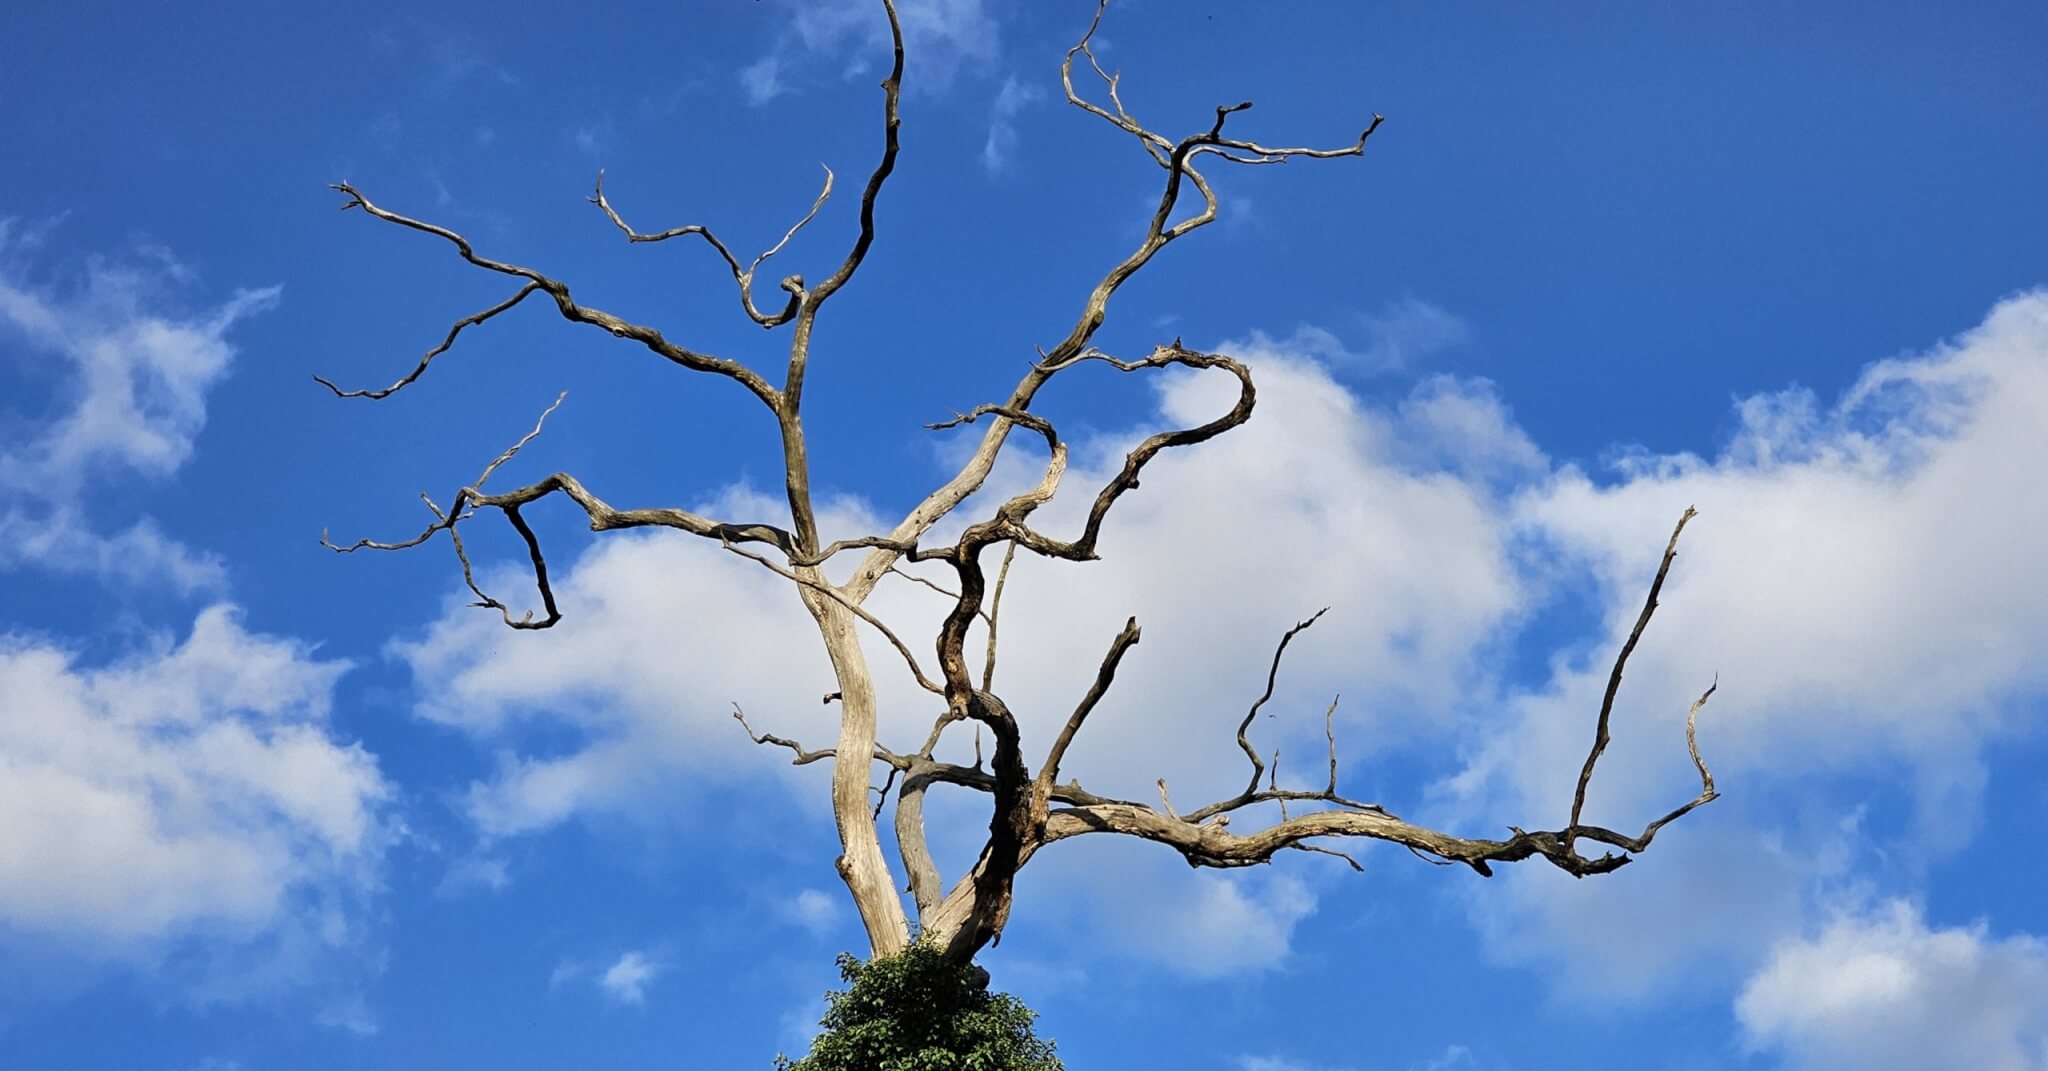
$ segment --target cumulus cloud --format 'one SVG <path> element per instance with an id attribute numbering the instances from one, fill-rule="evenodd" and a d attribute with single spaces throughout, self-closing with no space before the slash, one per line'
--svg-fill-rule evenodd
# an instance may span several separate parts
<path id="1" fill-rule="evenodd" d="M 1515 957 L 1565 964 L 1582 985 L 1632 993 L 1709 955 L 1734 971 L 1807 913 L 1800 889 L 1844 866 L 1843 852 L 1870 842 L 1923 857 L 1960 848 L 1973 831 L 1986 745 L 2000 734 L 2038 727 L 2048 668 L 2035 654 L 2048 639 L 2048 570 L 2031 537 L 2048 519 L 2030 461 L 2048 454 L 2048 296 L 2034 293 L 2001 303 L 1981 326 L 1925 354 L 1874 363 L 1832 404 L 1798 388 L 1741 400 L 1731 441 L 1717 456 L 1634 454 L 1606 481 L 1568 467 L 1514 497 L 1514 522 L 1535 550 L 1590 588 L 1604 618 L 1597 640 L 1565 653 L 1542 688 L 1512 696 L 1456 790 L 1469 813 L 1563 815 L 1612 653 L 1628 630 L 1671 522 L 1687 503 L 1701 508 L 1622 693 L 1615 739 L 1588 803 L 1588 820 L 1636 828 L 1694 791 L 1681 739 L 1684 708 L 1718 670 L 1724 688 L 1702 715 L 1701 742 L 1718 778 L 1753 804 L 1716 804 L 1714 818 L 1671 831 L 1649 865 L 1614 882 L 1560 882 L 1540 874 L 1518 875 L 1478 908 Z M 1856 800 L 1823 796 L 1827 782 L 1872 770 L 1901 771 L 1913 818 L 1894 829 L 1845 826 Z M 1600 940 L 1570 920 L 1628 918 L 1651 901 L 1705 913 L 1682 927 L 1642 917 L 1624 940 Z M 1750 905 L 1729 913 L 1724 893 Z"/>
<path id="2" fill-rule="evenodd" d="M 116 958 L 147 961 L 195 933 L 231 946 L 273 941 L 339 945 L 350 940 L 349 909 L 377 885 L 379 865 L 393 830 L 383 810 L 391 791 L 367 752 L 335 738 L 326 724 L 334 686 L 346 663 L 317 660 L 303 644 L 245 631 L 232 608 L 217 605 L 200 613 L 188 636 L 105 666 L 85 667 L 70 650 L 21 635 L 0 639 L 0 828 L 7 829 L 7 850 L 0 854 L 0 923 L 5 929 Z"/>
<path id="3" fill-rule="evenodd" d="M 2035 1071 L 2048 1066 L 2048 943 L 2029 936 L 1994 938 L 1984 926 L 1933 929 L 1917 906 L 1900 900 L 1837 914 L 1817 935 L 1780 942 L 1742 990 L 1735 1011 L 1752 1047 L 1780 1052 L 1794 1069 L 1862 1068 L 1877 1071 L 1960 1066 L 1991 1071 Z"/>
<path id="4" fill-rule="evenodd" d="M 818 700 L 835 687 L 821 650 L 791 650 L 782 639 L 810 626 L 808 616 L 779 577 L 702 542 L 656 536 L 601 540 L 591 546 L 556 584 L 557 595 L 581 609 L 546 633 L 509 633 L 496 618 L 477 613 L 456 599 L 419 639 L 395 643 L 393 649 L 409 663 L 420 691 L 419 713 L 503 749 L 497 775 L 470 787 L 468 812 L 487 836 L 508 836 L 550 827 L 580 811 L 665 808 L 674 774 L 685 771 L 707 784 L 783 766 L 753 746 L 729 716 L 736 701 L 751 711 L 758 725 L 787 734 L 821 732 L 833 711 Z M 517 749 L 525 731 L 535 726 L 575 729 L 578 747 L 537 756 Z M 736 491 L 706 507 L 723 516 L 760 516 L 774 507 L 762 496 Z M 517 574 L 499 577 L 504 590 L 517 590 Z"/>
<path id="5" fill-rule="evenodd" d="M 848 79 L 865 75 L 877 64 L 886 65 L 890 47 L 887 21 L 878 7 L 855 0 L 810 0 L 798 6 L 792 23 L 769 53 L 740 71 L 739 80 L 750 104 L 760 105 L 792 90 L 787 78 L 827 62 L 843 62 L 842 73 Z M 943 91 L 964 68 L 992 63 L 998 51 L 997 25 L 981 0 L 903 0 L 897 6 L 907 57 L 905 92 Z"/>
<path id="6" fill-rule="evenodd" d="M 1437 385 L 1418 393 L 1416 410 L 1377 411 L 1348 395 L 1316 364 L 1276 351 L 1259 353 L 1261 418 L 1187 456 L 1162 456 L 1105 534 L 1103 565 L 1053 568 L 1020 556 L 1004 599 L 1005 652 L 996 681 L 1035 739 L 1044 739 L 1087 686 L 1105 643 L 1135 613 L 1146 635 L 1065 768 L 1099 791 L 1143 799 L 1164 775 L 1180 801 L 1225 795 L 1241 786 L 1242 758 L 1232 743 L 1235 722 L 1262 685 L 1272 645 L 1284 629 L 1326 604 L 1338 607 L 1300 641 L 1269 718 L 1253 731 L 1263 746 L 1322 745 L 1320 713 L 1339 689 L 1345 740 L 1384 745 L 1427 733 L 1478 671 L 1479 655 L 1525 599 L 1485 491 L 1439 471 L 1434 452 L 1520 457 L 1528 445 L 1505 417 L 1479 425 L 1503 430 L 1494 438 L 1419 413 L 1449 394 Z M 686 814 L 677 796 L 762 777 L 815 778 L 751 744 L 728 716 L 737 700 L 757 727 L 821 746 L 834 732 L 834 709 L 818 699 L 836 688 L 818 645 L 802 640 L 814 627 L 783 580 L 702 540 L 658 534 L 600 538 L 554 576 L 567 618 L 548 633 L 513 633 L 457 595 L 423 633 L 393 645 L 414 671 L 422 716 L 459 728 L 499 755 L 497 772 L 470 787 L 468 810 L 486 839 L 543 830 L 581 813 Z M 1196 882 L 1131 924 L 1127 952 L 1202 974 L 1284 962 L 1293 925 L 1314 906 L 1309 887 L 1282 881 L 1262 897 L 1223 878 Z M 890 649 L 870 632 L 865 638 L 883 699 L 883 739 L 906 749 L 925 734 L 937 705 L 911 685 Z M 1044 512 L 1048 531 L 1074 531 L 1085 494 L 1106 480 L 1136 435 L 1124 432 L 1081 442 L 1065 496 Z M 869 604 L 924 653 L 945 600 L 926 588 L 890 579 Z M 1194 375 L 1162 377 L 1154 422 L 1197 423 L 1230 406 L 1230 385 Z M 972 861 L 986 818 L 938 793 L 927 813 L 935 850 L 950 874 Z M 765 495 L 736 488 L 701 506 L 711 516 L 779 519 L 782 507 Z M 823 529 L 845 536 L 887 528 L 871 506 L 839 499 L 824 509 Z M 1036 480 L 1020 460 L 997 475 L 1005 489 Z M 971 733 L 956 732 L 941 749 L 970 762 Z M 1475 410 L 1496 402 L 1476 387 L 1459 396 Z M 1303 553 L 1318 556 L 1315 571 L 1285 567 Z M 802 792 L 796 806 L 820 806 L 819 793 Z M 1033 866 L 1052 866 L 1065 845 Z M 1262 542 L 1275 554 L 1242 553 Z"/>
<path id="7" fill-rule="evenodd" d="M 1339 606 L 1299 646 L 1320 651 L 1291 672 L 1262 739 L 1320 738 L 1320 713 L 1335 690 L 1347 690 L 1341 717 L 1398 740 L 1460 690 L 1480 648 L 1523 599 L 1502 534 L 1491 524 L 1484 493 L 1441 474 L 1404 468 L 1429 427 L 1364 408 L 1311 364 L 1274 355 L 1261 364 L 1261 403 L 1276 411 L 1190 457 L 1162 456 L 1104 535 L 1104 566 L 1050 567 L 1021 555 L 1004 599 L 1005 656 L 996 678 L 1033 733 L 1050 732 L 1086 687 L 1106 642 L 1135 613 L 1147 633 L 1067 767 L 1105 792 L 1152 792 L 1152 779 L 1166 775 L 1188 797 L 1232 791 L 1241 772 L 1230 728 L 1261 685 L 1274 640 L 1290 625 L 1325 604 Z M 422 636 L 395 645 L 421 688 L 420 712 L 505 750 L 499 772 L 472 791 L 472 813 L 488 835 L 543 829 L 580 810 L 646 808 L 679 773 L 708 783 L 783 766 L 751 745 L 727 716 L 737 700 L 760 728 L 812 741 L 830 737 L 834 711 L 817 700 L 836 686 L 816 644 L 789 641 L 814 628 L 785 581 L 704 541 L 658 535 L 599 539 L 556 577 L 567 619 L 548 633 L 513 633 L 454 599 Z M 935 702 L 912 687 L 889 647 L 866 635 L 882 696 L 884 737 L 910 748 L 929 725 Z M 931 636 L 945 600 L 926 588 L 891 579 L 869 605 L 907 637 Z M 1159 421 L 1200 422 L 1229 407 L 1230 388 L 1200 376 L 1162 379 Z M 1088 490 L 1104 481 L 1133 438 L 1122 434 L 1085 445 L 1067 480 Z M 702 507 L 714 516 L 776 519 L 780 507 L 761 494 L 737 489 Z M 824 510 L 826 531 L 849 535 L 886 528 L 870 507 L 843 499 Z M 519 743 L 535 725 L 574 728 L 576 746 L 531 755 Z M 1049 531 L 1072 531 L 1082 496 L 1073 493 L 1045 511 Z M 1313 571 L 1282 568 L 1288 555 L 1338 547 Z M 1031 479 L 1022 462 L 1002 475 L 1007 485 Z M 1270 555 L 1241 553 L 1261 541 L 1280 550 Z M 968 736 L 947 740 L 965 757 Z"/>
<path id="8" fill-rule="evenodd" d="M 2032 726 L 2048 673 L 2034 653 L 2048 640 L 2048 566 L 2031 548 L 2048 503 L 2032 492 L 2031 459 L 2048 455 L 2048 294 L 2002 302 L 1980 327 L 1924 354 L 1875 363 L 1837 400 L 1791 389 L 1738 401 L 1729 443 L 1710 455 L 1633 453 L 1597 474 L 1544 456 L 1488 383 L 1434 376 L 1394 401 L 1370 402 L 1338 382 L 1320 345 L 1255 337 L 1233 347 L 1257 369 L 1261 407 L 1250 424 L 1193 451 L 1163 455 L 1105 528 L 1102 563 L 1054 566 L 1023 555 L 1009 580 L 997 683 L 1034 740 L 1053 733 L 1127 615 L 1146 631 L 1064 767 L 1100 793 L 1147 799 L 1164 775 L 1178 804 L 1235 790 L 1243 768 L 1230 736 L 1282 630 L 1324 604 L 1336 609 L 1296 644 L 1255 740 L 1290 756 L 1320 753 L 1319 711 L 1336 691 L 1347 771 L 1376 748 L 1462 741 L 1461 768 L 1418 815 L 1469 833 L 1563 822 L 1607 670 L 1680 509 L 1701 507 L 1620 698 L 1614 739 L 1588 802 L 1588 820 L 1635 829 L 1697 790 L 1683 744 L 1684 707 L 1719 672 L 1723 690 L 1702 714 L 1701 743 L 1730 797 L 1664 833 L 1650 861 L 1606 880 L 1575 882 L 1537 867 L 1517 867 L 1471 901 L 1496 956 L 1557 969 L 1567 988 L 1642 996 L 1682 976 L 1737 986 L 1781 940 L 1812 923 L 1820 884 L 1847 875 L 1872 847 L 1929 857 L 1968 840 L 1989 742 Z M 570 619 L 551 634 L 517 636 L 458 604 L 399 649 L 414 665 L 424 715 L 461 727 L 504 758 L 470 797 L 480 829 L 498 837 L 547 827 L 582 811 L 647 808 L 677 781 L 711 782 L 788 768 L 758 753 L 723 716 L 737 698 L 762 727 L 817 744 L 831 736 L 830 674 L 805 635 L 811 625 L 782 581 L 699 540 L 630 536 L 597 540 L 557 580 Z M 1068 532 L 1124 449 L 1154 427 L 1203 421 L 1229 407 L 1231 384 L 1189 373 L 1156 378 L 1156 409 L 1136 428 L 1076 436 L 1065 493 L 1040 515 L 1046 531 Z M 1498 677 L 1499 653 L 1547 602 L 1585 602 L 1597 620 L 1529 684 Z M 871 634 L 886 741 L 918 740 L 934 710 Z M 869 605 L 908 637 L 927 637 L 940 596 L 892 578 Z M 1315 894 L 1298 886 L 1251 902 L 1290 907 L 1238 925 L 1275 962 Z M 1914 818 L 1893 827 L 1859 821 L 1857 777 L 1901 771 Z M 956 874 L 979 833 L 933 802 L 933 837 Z M 843 499 L 826 510 L 828 538 L 887 528 L 873 507 Z M 777 518 L 770 498 L 735 488 L 704 508 L 732 519 Z M 1242 890 L 1226 882 L 1180 898 L 1194 915 L 1246 907 Z M 998 493 L 1037 478 L 1024 455 L 998 470 Z M 1197 954 L 1141 936 L 1129 950 L 1152 959 Z M 1249 962 L 1248 946 L 1203 952 L 1215 962 Z M 1026 871 L 1056 866 L 1064 845 Z"/>
<path id="9" fill-rule="evenodd" d="M 9 414 L 17 427 L 0 446 L 0 489 L 11 503 L 0 511 L 0 567 L 30 565 L 124 582 L 158 584 L 186 592 L 220 588 L 224 572 L 217 557 L 185 547 L 145 517 L 116 534 L 104 534 L 87 514 L 85 491 L 93 481 L 167 478 L 189 458 L 206 417 L 205 395 L 227 371 L 235 351 L 225 336 L 237 322 L 276 303 L 278 288 L 240 292 L 218 307 L 193 314 L 171 311 L 167 285 L 191 274 L 159 247 L 129 266 L 95 258 L 69 287 L 31 282 L 19 261 L 40 245 L 0 219 L 0 345 L 38 355 L 59 372 L 50 412 Z"/>

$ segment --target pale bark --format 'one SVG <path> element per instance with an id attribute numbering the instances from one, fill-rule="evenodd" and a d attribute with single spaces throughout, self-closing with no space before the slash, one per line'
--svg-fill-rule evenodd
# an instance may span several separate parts
<path id="1" fill-rule="evenodd" d="M 1114 296 L 1167 246 L 1217 219 L 1218 197 L 1201 168 L 1212 160 L 1243 166 L 1360 156 L 1383 120 L 1375 114 L 1355 142 L 1332 148 L 1270 147 L 1224 130 L 1250 103 L 1218 106 L 1208 126 L 1176 141 L 1138 122 L 1124 104 L 1119 78 L 1101 68 L 1090 46 L 1108 0 L 1061 65 L 1067 102 L 1131 135 L 1165 176 L 1139 244 L 1090 287 L 1068 332 L 1032 363 L 1002 401 L 977 405 L 932 429 L 985 425 L 968 460 L 886 532 L 824 542 L 816 519 L 802 404 L 817 316 L 857 275 L 878 235 L 877 205 L 897 162 L 904 55 L 901 29 L 892 0 L 878 0 L 891 30 L 891 68 L 883 81 L 882 152 L 861 191 L 858 235 L 836 267 L 813 287 L 796 273 L 780 279 L 783 307 L 764 309 L 755 301 L 755 275 L 825 209 L 835 182 L 829 167 L 818 199 L 774 245 L 746 263 L 704 225 L 641 233 L 626 223 L 599 181 L 591 200 L 631 244 L 695 236 L 730 268 L 744 315 L 766 330 L 789 326 L 788 356 L 778 385 L 744 363 L 674 342 L 657 330 L 575 302 L 567 284 L 537 270 L 483 256 L 459 233 L 381 208 L 347 183 L 343 207 L 448 242 L 469 265 L 521 281 L 509 298 L 455 321 L 440 341 L 388 388 L 349 390 L 318 380 L 339 397 L 378 400 L 415 386 L 463 334 L 544 293 L 563 317 L 632 341 L 679 368 L 731 380 L 769 410 L 780 436 L 789 524 L 724 520 L 673 507 L 616 508 L 563 471 L 512 491 L 486 492 L 488 478 L 536 440 L 545 417 L 442 506 L 423 496 L 433 519 L 411 539 L 326 546 L 341 552 L 409 549 L 445 532 L 476 601 L 515 628 L 546 629 L 562 619 L 542 547 L 521 511 L 560 496 L 582 512 L 594 532 L 652 526 L 714 541 L 786 579 L 813 619 L 836 681 L 838 731 L 831 747 L 816 749 L 753 728 L 735 704 L 734 716 L 755 743 L 791 750 L 795 764 L 831 761 L 830 798 L 841 849 L 836 863 L 876 955 L 901 950 L 916 926 L 964 961 L 1000 937 L 1009 916 L 1016 874 L 1045 845 L 1096 832 L 1153 841 L 1179 853 L 1191 866 L 1229 868 L 1269 862 L 1282 851 L 1317 852 L 1360 863 L 1326 843 L 1333 838 L 1392 842 L 1428 859 L 1490 875 L 1493 865 L 1540 858 L 1580 878 L 1617 869 L 1648 847 L 1660 828 L 1718 796 L 1697 744 L 1697 713 L 1715 689 L 1702 694 L 1687 715 L 1685 737 L 1701 782 L 1700 794 L 1632 836 L 1581 822 L 1586 793 L 1605 746 L 1623 670 L 1652 616 L 1691 509 L 1674 529 L 1636 625 L 1615 660 L 1567 822 L 1556 831 L 1511 830 L 1506 840 L 1465 837 L 1430 829 L 1340 793 L 1334 699 L 1325 714 L 1329 777 L 1321 789 L 1286 789 L 1250 737 L 1257 713 L 1272 696 L 1288 643 L 1322 616 L 1320 611 L 1286 632 L 1274 651 L 1263 691 L 1237 725 L 1236 743 L 1251 765 L 1245 789 L 1232 796 L 1177 812 L 1161 779 L 1159 804 L 1102 797 L 1061 776 L 1062 765 L 1141 634 L 1134 618 L 1112 639 L 1093 680 L 1031 770 L 1020 723 L 994 685 L 1001 592 L 1017 550 L 1065 561 L 1093 560 L 1113 509 L 1158 454 L 1196 446 L 1250 420 L 1257 400 L 1251 369 L 1230 356 L 1193 350 L 1176 339 L 1135 360 L 1113 357 L 1094 345 Z M 1052 422 L 1032 407 L 1041 388 L 1061 372 L 1086 362 L 1131 374 L 1172 367 L 1229 374 L 1240 388 L 1230 408 L 1204 423 L 1162 431 L 1141 441 L 1093 497 L 1078 533 L 1062 539 L 1032 527 L 1032 516 L 1061 490 L 1069 449 Z M 899 753 L 878 740 L 875 683 L 861 640 L 864 628 L 884 638 L 921 688 L 945 700 L 920 749 Z M 461 535 L 462 524 L 491 509 L 503 515 L 526 546 L 541 613 L 519 613 L 479 587 Z M 948 887 L 925 839 L 927 791 L 937 783 L 966 788 L 989 799 L 988 837 L 974 864 Z M 946 545 L 926 542 L 934 527 L 984 485 L 1015 429 L 1043 439 L 1048 457 L 1038 484 L 1005 500 Z M 936 674 L 928 674 L 908 642 L 864 605 L 885 575 L 921 582 L 951 602 L 935 640 Z M 976 763 L 963 767 L 933 758 L 944 732 L 965 721 L 976 731 Z M 907 886 L 902 887 L 883 850 L 880 822 L 894 784 L 892 829 Z M 822 566 L 848 550 L 864 552 L 848 580 L 835 585 Z M 1099 77 L 1107 104 L 1088 99 L 1074 85 L 1077 60 Z M 951 587 L 905 573 L 903 563 L 938 563 L 954 573 Z M 1280 819 L 1241 833 L 1232 819 L 1270 804 Z M 978 681 L 969 669 L 968 638 L 977 623 L 986 630 Z M 1001 543 L 1005 554 L 992 592 L 984 571 L 983 552 Z M 1576 850 L 1582 840 L 1621 850 L 1589 859 Z M 888 776 L 871 806 L 871 777 L 878 764 Z M 1191 195 L 1201 207 L 1175 222 Z"/>

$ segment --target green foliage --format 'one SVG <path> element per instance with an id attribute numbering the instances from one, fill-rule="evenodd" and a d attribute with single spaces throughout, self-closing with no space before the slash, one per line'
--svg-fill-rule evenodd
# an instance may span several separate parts
<path id="1" fill-rule="evenodd" d="M 828 1010 L 820 1024 L 825 1028 L 807 1056 L 795 1061 L 778 1055 L 776 1071 L 1063 1071 L 1050 1041 L 1035 1037 L 1030 1027 L 1037 1016 L 1012 995 L 987 991 L 985 973 L 972 966 L 949 964 L 941 950 L 921 941 L 899 955 L 863 963 L 847 953 L 838 957 L 840 972 L 850 988 L 827 994 Z"/>

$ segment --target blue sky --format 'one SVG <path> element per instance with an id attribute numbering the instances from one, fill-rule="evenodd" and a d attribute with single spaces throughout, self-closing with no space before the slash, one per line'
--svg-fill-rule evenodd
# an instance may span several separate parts
<path id="1" fill-rule="evenodd" d="M 1691 797 L 1683 708 L 1718 673 L 1699 736 L 1725 797 L 1667 830 L 1637 866 L 1587 882 L 1524 864 L 1489 880 L 1370 850 L 1364 875 L 1309 854 L 1243 873 L 1196 872 L 1147 843 L 1060 843 L 1024 871 L 1013 925 L 986 965 L 1038 1011 L 1071 1067 L 1326 1071 L 1576 1068 L 2048 1068 L 2048 919 L 2031 845 L 2048 814 L 2048 599 L 2039 475 L 2048 440 L 2048 76 L 2038 4 L 1694 5 L 1471 8 L 1135 1 L 1113 8 L 1099 42 L 1138 117 L 1174 136 L 1206 126 L 1216 103 L 1255 99 L 1239 130 L 1271 143 L 1346 143 L 1376 110 L 1389 117 L 1363 159 L 1212 171 L 1223 214 L 1121 293 L 1100 344 L 1132 354 L 1174 337 L 1251 361 L 1262 391 L 1252 424 L 1157 467 L 1111 519 L 1100 564 L 1020 563 L 1005 615 L 1005 690 L 1038 751 L 1126 614 L 1147 632 L 1068 766 L 1099 792 L 1229 792 L 1243 773 L 1231 736 L 1281 630 L 1324 604 L 1335 608 L 1292 650 L 1261 741 L 1312 777 L 1331 694 L 1350 793 L 1471 836 L 1562 824 L 1607 665 L 1680 509 L 1700 509 L 1627 682 L 1588 817 L 1626 826 Z M 430 240 L 337 209 L 336 181 L 567 280 L 589 301 L 767 369 L 781 342 L 738 316 L 720 265 L 698 246 L 628 246 L 585 199 L 600 167 L 619 211 L 644 230 L 701 221 L 749 251 L 771 244 L 836 169 L 841 192 L 777 263 L 818 278 L 840 257 L 878 140 L 879 13 L 851 0 L 607 6 L 600 18 L 519 6 L 13 5 L 0 12 L 0 897 L 0 1065 L 40 1069 L 754 1067 L 802 1046 L 839 952 L 863 941 L 836 877 L 824 775 L 748 745 L 726 711 L 811 742 L 830 734 L 825 665 L 793 596 L 767 573 L 682 538 L 591 537 L 564 508 L 538 514 L 568 620 L 549 633 L 513 634 L 465 602 L 447 550 L 335 558 L 316 539 L 408 534 L 549 404 L 569 398 L 501 480 L 570 470 L 612 500 L 770 515 L 779 468 L 772 430 L 741 393 L 526 305 L 468 335 L 417 384 L 385 402 L 338 401 L 311 380 L 388 384 L 460 318 L 510 293 Z M 821 320 L 806 409 L 831 531 L 876 529 L 945 477 L 966 442 L 920 426 L 997 395 L 1070 323 L 1089 284 L 1138 240 L 1159 173 L 1124 136 L 1060 102 L 1057 63 L 1091 5 L 912 0 L 903 153 L 869 264 Z M 1077 446 L 1070 486 L 1091 486 L 1138 434 L 1220 404 L 1207 379 L 1063 378 L 1041 401 Z M 934 796 L 940 851 L 970 852 L 980 801 Z M 516 539 L 481 526 L 470 540 L 485 573 L 518 592 Z M 933 596 L 907 584 L 877 592 L 876 612 L 922 622 Z M 884 679 L 884 736 L 918 732 L 912 692 Z"/>

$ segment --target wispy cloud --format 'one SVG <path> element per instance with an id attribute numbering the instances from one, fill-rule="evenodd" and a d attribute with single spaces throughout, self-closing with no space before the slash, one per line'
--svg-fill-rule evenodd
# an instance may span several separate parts
<path id="1" fill-rule="evenodd" d="M 574 983 L 588 983 L 609 1000 L 622 1004 L 637 1006 L 644 1004 L 647 988 L 661 975 L 669 972 L 670 967 L 645 950 L 628 950 L 610 962 L 572 959 L 559 962 L 550 975 L 548 987 L 552 990 Z"/>
<path id="2" fill-rule="evenodd" d="M 481 854 L 470 854 L 456 860 L 449 865 L 436 889 L 436 895 L 446 898 L 456 897 L 477 891 L 500 892 L 511 884 L 508 862 L 503 859 Z"/>
<path id="3" fill-rule="evenodd" d="M 862 0 L 806 0 L 797 4 L 794 18 L 767 55 L 740 70 L 738 77 L 748 103 L 758 106 L 796 89 L 790 78 L 815 79 L 817 67 L 838 64 L 841 78 L 858 78 L 888 60 L 888 24 L 879 8 Z M 965 67 L 991 64 L 998 52 L 998 27 L 981 0 L 903 0 L 898 5 L 907 58 L 905 93 L 915 94 L 945 90 Z"/>
<path id="4" fill-rule="evenodd" d="M 982 150 L 982 161 L 985 171 L 992 175 L 1012 170 L 1019 137 L 1015 124 L 1016 116 L 1028 105 L 1043 98 L 1043 90 L 1035 85 L 1019 81 L 1013 74 L 1006 77 L 992 103 L 988 133 Z"/>
<path id="5" fill-rule="evenodd" d="M 1309 1064 L 1285 1057 L 1272 1055 L 1253 1055 L 1247 1054 L 1238 1056 L 1236 1063 L 1240 1071 L 1349 1071 L 1344 1069 Z"/>
<path id="6" fill-rule="evenodd" d="M 747 102 L 751 106 L 760 106 L 789 91 L 779 78 L 783 60 L 778 54 L 770 54 L 740 70 L 738 77 Z"/>
<path id="7" fill-rule="evenodd" d="M 815 889 L 802 889 L 785 905 L 783 913 L 786 917 L 815 937 L 822 938 L 831 933 L 841 922 L 844 915 L 839 894 Z"/>
<path id="8" fill-rule="evenodd" d="M 644 1003 L 646 987 L 668 968 L 651 960 L 642 952 L 632 951 L 624 954 L 604 971 L 598 980 L 599 987 L 613 999 L 622 1003 L 637 1005 Z"/>
<path id="9" fill-rule="evenodd" d="M 1351 343 L 1325 327 L 1304 324 L 1283 339 L 1255 331 L 1251 340 L 1262 347 L 1311 356 L 1336 371 L 1357 374 L 1381 374 L 1410 370 L 1431 356 L 1468 344 L 1472 332 L 1461 318 L 1432 303 L 1411 297 L 1392 302 L 1358 319 Z"/>
<path id="10" fill-rule="evenodd" d="M 0 219 L 0 345 L 54 357 L 59 374 L 51 412 L 17 414 L 21 430 L 0 441 L 0 488 L 10 502 L 0 513 L 0 567 L 31 565 L 127 583 L 162 583 L 184 592 L 220 588 L 224 573 L 220 560 L 172 539 L 150 518 L 140 518 L 110 536 L 87 514 L 91 484 L 169 478 L 188 460 L 206 420 L 206 394 L 227 372 L 235 353 L 226 336 L 238 322 L 277 303 L 278 287 L 239 292 L 220 306 L 190 314 L 171 310 L 170 292 L 193 274 L 160 246 L 128 265 L 97 259 L 88 261 L 80 278 L 70 286 L 40 285 L 30 279 L 21 258 L 42 241 L 12 239 L 18 228 Z"/>

